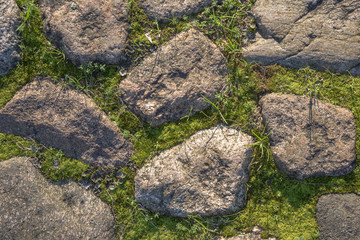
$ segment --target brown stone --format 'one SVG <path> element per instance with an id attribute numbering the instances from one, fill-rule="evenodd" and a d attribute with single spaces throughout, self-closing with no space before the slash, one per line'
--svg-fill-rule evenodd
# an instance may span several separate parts
<path id="1" fill-rule="evenodd" d="M 87 164 L 103 167 L 114 167 L 125 166 L 128 162 L 133 150 L 132 144 L 123 138 L 118 128 L 96 105 L 91 99 L 84 94 L 63 86 L 59 83 L 55 83 L 47 78 L 37 78 L 17 92 L 11 101 L 7 103 L 5 107 L 0 110 L 0 132 L 7 134 L 12 134 L 24 137 L 30 137 L 47 146 L 53 147 L 62 150 L 67 156 L 75 158 Z"/>
<path id="2" fill-rule="evenodd" d="M 360 196 L 351 193 L 349 194 L 327 194 L 320 197 L 316 206 L 316 216 L 319 226 L 319 240 L 326 240 L 359 239 L 360 235 Z"/>
<path id="3" fill-rule="evenodd" d="M 165 21 L 170 21 L 174 18 L 180 18 L 186 15 L 195 14 L 203 10 L 207 7 L 211 6 L 213 0 L 188 0 L 184 1 L 164 0 L 140 0 L 140 3 L 145 12 L 152 20 Z"/>
<path id="4" fill-rule="evenodd" d="M 244 49 L 244 56 L 247 61 L 255 61 L 267 65 L 278 63 L 290 67 L 297 68 L 301 68 L 309 66 L 315 69 L 320 70 L 328 69 L 333 72 L 342 73 L 349 71 L 353 74 L 360 74 L 360 1 L 356 0 L 299 0 L 295 1 L 281 0 L 257 0 L 253 8 L 253 12 L 257 22 L 258 28 L 258 32 L 254 40 L 251 44 Z"/>
<path id="5" fill-rule="evenodd" d="M 240 210 L 246 205 L 246 194 L 247 188 L 246 184 L 249 179 L 249 167 L 252 157 L 252 148 L 249 144 L 254 143 L 251 137 L 237 130 L 220 125 L 210 129 L 199 131 L 181 144 L 162 152 L 142 168 L 138 172 L 135 178 L 135 196 L 139 204 L 146 209 L 166 215 L 177 217 L 185 217 L 189 215 L 211 216 L 231 214 Z"/>
<path id="6" fill-rule="evenodd" d="M 127 6 L 127 1 L 123 0 L 114 0 L 110 1 L 104 0 L 78 0 L 74 1 L 62 0 L 39 0 L 39 5 L 44 17 L 44 30 L 47 37 L 57 48 L 61 49 L 72 62 L 77 65 L 84 64 L 91 62 L 96 62 L 115 65 L 119 63 L 124 54 L 123 53 L 128 34 Z"/>
<path id="7" fill-rule="evenodd" d="M 74 182 L 63 182 L 53 183 L 49 181 L 32 165 L 31 160 L 25 157 L 20 157 L 0 162 L 0 239 L 33 239 L 45 240 L 62 239 L 96 239 L 100 240 L 111 239 L 115 239 L 115 231 L 114 220 L 109 207 L 92 193 L 83 189 Z"/>
<path id="8" fill-rule="evenodd" d="M 0 0 L 0 76 L 7 74 L 10 70 L 14 68 L 21 59 L 18 45 L 19 43 L 19 37 L 16 31 L 20 24 L 20 20 L 19 15 L 20 11 L 15 1 L 16 0 Z"/>
<path id="9" fill-rule="evenodd" d="M 158 126 L 165 122 L 177 120 L 184 116 L 203 110 L 211 105 L 202 97 L 204 96 L 211 101 L 215 101 L 215 95 L 220 92 L 225 85 L 228 70 L 225 58 L 215 44 L 210 41 L 207 37 L 197 30 L 192 29 L 179 34 L 169 42 L 153 53 L 144 59 L 142 63 L 131 71 L 126 79 L 121 82 L 119 88 L 123 98 L 129 109 L 138 115 L 146 122 L 154 126 Z"/>
<path id="10" fill-rule="evenodd" d="M 260 100 L 260 104 L 264 121 L 270 134 L 270 147 L 273 154 L 274 160 L 278 168 L 290 176 L 299 179 L 304 179 L 309 177 L 330 176 L 341 176 L 349 173 L 355 168 L 356 155 L 355 150 L 356 128 L 353 114 L 347 109 L 338 107 L 328 103 L 324 103 L 318 100 L 303 96 L 287 95 L 280 95 L 272 93 L 265 96 Z"/>

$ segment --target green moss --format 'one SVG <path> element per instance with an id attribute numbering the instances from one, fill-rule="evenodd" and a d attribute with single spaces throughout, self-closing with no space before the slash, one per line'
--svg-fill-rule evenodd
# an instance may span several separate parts
<path id="1" fill-rule="evenodd" d="M 318 239 L 318 230 L 315 215 L 315 204 L 321 194 L 333 192 L 360 192 L 360 172 L 357 167 L 353 173 L 346 176 L 334 178 L 313 178 L 302 181 L 292 180 L 277 170 L 269 150 L 268 139 L 264 130 L 257 120 L 255 112 L 261 94 L 268 92 L 288 93 L 306 95 L 350 109 L 354 114 L 357 125 L 356 153 L 360 157 L 360 79 L 346 74 L 340 75 L 319 72 L 307 69 L 297 70 L 289 69 L 276 65 L 264 68 L 258 65 L 250 65 L 242 60 L 241 51 L 242 42 L 246 34 L 242 29 L 253 31 L 253 19 L 247 15 L 254 1 L 225 0 L 223 5 L 214 5 L 200 14 L 173 20 L 166 24 L 150 21 L 136 0 L 131 0 L 129 5 L 130 23 L 130 33 L 126 53 L 129 61 L 119 66 L 106 66 L 90 64 L 78 68 L 66 59 L 45 37 L 42 30 L 41 14 L 34 0 L 16 0 L 23 12 L 30 12 L 29 18 L 24 24 L 21 47 L 23 52 L 23 58 L 18 67 L 5 76 L 0 77 L 0 109 L 4 106 L 20 88 L 33 79 L 35 75 L 47 75 L 58 81 L 77 88 L 90 96 L 109 117 L 116 123 L 127 138 L 134 144 L 135 152 L 131 160 L 134 165 L 119 169 L 127 175 L 124 181 L 118 184 L 113 191 L 105 187 L 116 181 L 112 171 L 107 172 L 107 176 L 101 178 L 101 198 L 110 204 L 115 215 L 118 232 L 124 239 L 208 239 L 220 234 L 227 236 L 235 235 L 242 231 L 250 231 L 255 224 L 264 229 L 262 236 L 274 236 L 278 239 L 293 239 L 301 236 L 305 239 Z M 201 218 L 195 216 L 184 219 L 170 218 L 143 210 L 138 206 L 134 197 L 134 184 L 135 169 L 140 168 L 156 154 L 185 140 L 197 131 L 213 126 L 224 121 L 221 114 L 230 125 L 250 134 L 256 139 L 255 150 L 248 192 L 248 203 L 243 210 L 230 216 Z M 153 128 L 142 122 L 122 104 L 118 94 L 117 88 L 123 77 L 118 71 L 127 72 L 145 56 L 179 32 L 190 28 L 194 27 L 202 31 L 220 47 L 228 61 L 230 72 L 226 91 L 218 95 L 218 101 L 214 103 L 220 111 L 213 108 L 182 119 Z M 36 142 L 11 135 L 0 134 L 0 161 L 16 156 L 25 156 L 37 158 L 41 164 L 41 171 L 51 180 L 60 180 L 70 178 L 76 180 L 89 180 L 98 170 L 66 156 L 58 150 L 47 148 Z M 151 34 L 152 43 L 144 34 Z"/>
<path id="2" fill-rule="evenodd" d="M 12 157 L 25 156 L 29 157 L 33 157 L 34 156 L 33 149 L 37 148 L 37 144 L 31 141 L 27 141 L 20 137 L 19 137 L 12 135 L 5 135 L 1 133 L 0 134 L 0 161 L 6 160 Z"/>

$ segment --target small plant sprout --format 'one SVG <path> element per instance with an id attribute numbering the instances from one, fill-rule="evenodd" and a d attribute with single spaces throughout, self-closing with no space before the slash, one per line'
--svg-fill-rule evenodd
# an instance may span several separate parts
<path id="1" fill-rule="evenodd" d="M 223 120 L 227 125 L 228 123 L 221 112 L 219 108 L 220 107 L 216 105 L 203 95 L 201 94 L 202 97 L 215 108 L 220 115 Z"/>
<path id="2" fill-rule="evenodd" d="M 191 115 L 193 108 L 191 107 L 189 114 L 184 116 L 179 119 L 183 120 L 181 119 L 187 118 L 186 122 L 187 121 L 188 121 L 191 116 Z"/>
<path id="3" fill-rule="evenodd" d="M 254 158 L 256 155 L 256 153 L 260 153 L 260 159 L 262 159 L 266 154 L 266 161 L 269 161 L 270 159 L 271 154 L 269 146 L 269 137 L 270 133 L 264 135 L 265 133 L 265 126 L 261 134 L 256 134 L 253 130 L 252 133 L 255 136 L 256 142 L 252 144 L 247 145 L 250 146 L 254 146 L 255 150 L 255 153 Z M 259 163 L 260 162 L 253 162 L 252 165 Z M 261 169 L 262 165 L 257 169 L 257 171 Z"/>
<path id="4" fill-rule="evenodd" d="M 25 13 L 20 13 L 20 16 L 22 20 L 22 22 L 18 28 L 17 27 L 16 31 L 23 32 L 25 27 L 25 25 L 29 27 L 27 28 L 30 28 L 30 24 L 29 20 L 31 13 L 32 9 L 32 5 L 30 4 L 27 8 Z"/>

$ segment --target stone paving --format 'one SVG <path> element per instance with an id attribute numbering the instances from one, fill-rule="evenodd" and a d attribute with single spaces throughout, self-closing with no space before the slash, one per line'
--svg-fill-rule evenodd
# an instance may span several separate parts
<path id="1" fill-rule="evenodd" d="M 92 100 L 83 93 L 63 86 L 59 83 L 54 83 L 48 78 L 37 78 L 17 92 L 11 101 L 7 103 L 5 107 L 0 110 L 0 132 L 7 134 L 13 134 L 24 137 L 29 137 L 47 146 L 53 147 L 62 150 L 66 155 L 77 159 L 83 162 L 94 166 L 111 168 L 126 166 L 133 151 L 133 147 L 131 143 L 123 138 L 117 127 L 96 105 Z"/>
<path id="2" fill-rule="evenodd" d="M 348 71 L 353 74 L 360 75 L 360 69 L 360 1 L 356 0 L 345 0 L 341 1 L 333 0 L 301 0 L 297 1 L 279 0 L 257 0 L 253 9 L 253 13 L 256 19 L 258 30 L 255 38 L 250 45 L 244 49 L 244 57 L 248 62 L 255 61 L 267 65 L 278 63 L 293 68 L 302 68 L 308 66 L 321 71 L 325 69 L 338 73 L 345 73 Z"/>
<path id="3" fill-rule="evenodd" d="M 249 179 L 249 167 L 252 157 L 252 148 L 253 138 L 236 130 L 220 125 L 210 129 L 199 131 L 183 143 L 165 151 L 155 157 L 138 172 L 135 181 L 135 196 L 138 202 L 146 209 L 163 214 L 176 217 L 185 217 L 189 215 L 211 216 L 231 214 L 240 210 L 246 203 L 246 193 L 247 189 L 246 184 Z"/>
<path id="4" fill-rule="evenodd" d="M 176 217 L 186 217 L 190 215 L 215 216 L 236 213 L 245 207 L 247 202 L 247 185 L 249 181 L 254 139 L 249 135 L 229 126 L 220 125 L 199 131 L 182 143 L 161 152 L 135 173 L 135 197 L 141 207 L 165 215 Z M 257 0 L 253 8 L 258 30 L 255 37 L 244 50 L 245 59 L 266 65 L 277 63 L 294 68 L 311 67 L 321 71 L 325 69 L 338 73 L 360 74 L 360 2 L 356 0 L 306 0 L 296 1 L 274 0 Z M 133 154 L 133 144 L 125 139 L 114 122 L 85 94 L 55 82 L 49 77 L 37 77 L 25 86 L 0 111 L 0 132 L 34 139 L 47 146 L 62 150 L 66 156 L 73 157 L 96 168 L 116 169 L 128 165 Z M 191 29 L 179 33 L 132 69 L 119 86 L 121 98 L 130 110 L 153 128 L 209 108 L 226 85 L 229 71 L 221 50 L 199 30 Z M 54 183 L 47 180 L 32 164 L 33 159 L 18 157 L 0 162 L 0 239 L 68 239 L 115 239 L 114 220 L 110 208 L 91 192 L 80 188 L 74 182 Z M 353 114 L 348 110 L 310 97 L 270 93 L 262 97 L 259 102 L 263 119 L 269 133 L 270 145 L 276 166 L 290 177 L 299 180 L 322 176 L 341 176 L 353 172 L 356 162 L 356 128 Z M 124 60 L 124 52 L 129 31 L 128 6 L 125 0 L 82 0 L 72 1 L 38 0 L 44 19 L 44 32 L 48 39 L 76 65 L 92 62 L 115 65 Z M 329 194 L 320 196 L 316 209 L 316 215 L 319 226 L 320 239 L 360 239 L 359 195 L 352 194 Z M 20 60 L 18 28 L 20 24 L 18 8 L 14 0 L 0 0 L 0 75 L 7 74 Z M 212 1 L 157 1 L 139 0 L 140 5 L 150 18 L 165 22 L 173 18 L 198 13 L 211 5 Z M 257 231 L 227 239 L 262 239 Z"/>
<path id="5" fill-rule="evenodd" d="M 114 219 L 111 212 L 110 207 L 89 191 L 84 190 L 74 182 L 60 183 L 53 183 L 47 180 L 31 162 L 31 159 L 23 157 L 0 161 L 0 239 L 39 239 L 43 240 L 62 239 L 96 239 L 100 240 L 111 239 L 115 239 L 115 234 Z"/>
<path id="6" fill-rule="evenodd" d="M 188 0 L 184 1 L 162 0 L 140 0 L 141 5 L 145 12 L 151 19 L 161 21 L 167 21 L 167 22 L 171 21 L 175 18 L 180 18 L 184 16 L 197 13 L 204 10 L 207 7 L 211 6 L 213 0 Z"/>
<path id="7" fill-rule="evenodd" d="M 272 93 L 265 96 L 260 100 L 264 122 L 270 135 L 270 147 L 276 164 L 278 168 L 290 176 L 301 180 L 309 177 L 332 176 L 339 176 L 347 174 L 353 171 L 356 163 L 356 154 L 355 150 L 356 134 L 356 129 L 354 116 L 348 109 L 342 108 L 307 97 L 303 96 L 287 95 L 280 95 Z"/>
<path id="8" fill-rule="evenodd" d="M 350 193 L 352 194 L 327 194 L 320 197 L 317 204 L 316 209 L 316 214 L 319 226 L 320 240 L 341 239 L 359 239 L 360 233 L 360 196 L 356 194 Z"/>
<path id="9" fill-rule="evenodd" d="M 15 30 L 20 26 L 20 22 L 19 13 L 20 11 L 15 1 L 16 0 L 0 0 L 0 76 L 7 74 L 11 69 L 15 68 L 17 64 L 21 58 L 18 44 L 20 38 Z"/>
<path id="10" fill-rule="evenodd" d="M 114 65 L 119 63 L 124 57 L 124 51 L 128 33 L 129 24 L 127 20 L 127 1 L 123 0 L 115 0 L 111 1 L 103 0 L 79 0 L 75 1 L 59 0 L 39 0 L 39 5 L 44 17 L 44 31 L 49 40 L 58 48 L 76 65 L 86 64 L 90 62 L 97 62 Z"/>
<path id="11" fill-rule="evenodd" d="M 131 71 L 126 79 L 121 82 L 119 88 L 123 98 L 129 109 L 137 114 L 146 122 L 155 127 L 165 122 L 177 120 L 182 117 L 196 113 L 209 107 L 210 103 L 206 99 L 215 102 L 215 95 L 221 91 L 225 87 L 228 70 L 225 58 L 215 44 L 208 39 L 204 34 L 191 28 L 189 31 L 180 33 L 167 43 L 155 52 L 146 57 L 142 63 Z"/>

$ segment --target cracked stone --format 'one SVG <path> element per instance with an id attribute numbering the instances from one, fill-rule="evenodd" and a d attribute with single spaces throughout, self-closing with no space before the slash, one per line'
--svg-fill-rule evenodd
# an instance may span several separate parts
<path id="1" fill-rule="evenodd" d="M 177 217 L 185 217 L 189 215 L 211 216 L 216 215 L 224 215 L 231 214 L 240 210 L 246 205 L 246 193 L 247 189 L 246 184 L 249 179 L 250 164 L 252 157 L 252 148 L 249 144 L 253 143 L 253 138 L 237 130 L 220 125 L 210 129 L 199 131 L 181 144 L 162 152 L 139 170 L 135 178 L 135 196 L 139 204 L 146 209 L 166 215 Z"/>
<path id="2" fill-rule="evenodd" d="M 19 15 L 20 11 L 15 1 L 16 0 L 0 0 L 0 76 L 7 74 L 11 69 L 15 68 L 17 64 L 21 59 L 20 54 L 20 50 L 18 46 L 19 42 L 19 37 L 17 34 L 16 29 L 20 26 L 20 22 Z"/>
<path id="3" fill-rule="evenodd" d="M 334 239 L 338 240 L 343 239 L 359 239 L 360 233 L 360 196 L 352 193 L 350 194 L 327 194 L 320 197 L 316 206 L 316 217 L 318 222 L 319 228 L 319 239 L 322 240 Z"/>
<path id="4" fill-rule="evenodd" d="M 109 207 L 92 193 L 83 189 L 73 181 L 53 183 L 49 181 L 34 167 L 29 159 L 25 157 L 20 157 L 0 162 L 0 239 L 40 239 L 44 240 L 61 239 L 115 239 L 115 231 L 114 220 Z"/>
<path id="5" fill-rule="evenodd" d="M 129 23 L 128 25 L 127 14 L 128 3 L 124 0 L 115 0 L 111 1 L 101 0 L 78 0 L 74 1 L 62 0 L 39 0 L 39 5 L 44 17 L 44 30 L 47 37 L 56 47 L 63 51 L 72 62 L 77 65 L 86 64 L 90 62 L 96 62 L 115 65 L 119 64 L 124 55 L 124 51 L 128 33 Z"/>
<path id="6" fill-rule="evenodd" d="M 129 109 L 138 115 L 146 122 L 154 126 L 158 126 L 165 122 L 177 120 L 184 116 L 201 111 L 211 106 L 204 98 L 205 97 L 214 103 L 215 99 L 215 95 L 221 91 L 225 85 L 228 71 L 226 60 L 217 46 L 199 31 L 192 29 L 188 31 L 180 33 L 173 39 L 155 52 L 146 57 L 142 63 L 131 71 L 126 79 L 120 83 L 119 88 L 123 98 Z"/>
<path id="7" fill-rule="evenodd" d="M 273 93 L 261 97 L 260 104 L 263 118 L 269 132 L 270 146 L 275 162 L 278 168 L 290 176 L 301 180 L 309 177 L 332 176 L 339 176 L 347 174 L 353 171 L 356 161 L 355 145 L 356 137 L 356 128 L 353 114 L 347 109 L 336 106 L 303 96 L 287 95 L 280 95 Z"/>
<path id="8" fill-rule="evenodd" d="M 0 110 L 0 132 L 7 134 L 12 134 L 24 137 L 30 137 L 47 146 L 53 147 L 62 150 L 67 156 L 75 158 L 85 163 L 98 167 L 104 167 L 109 168 L 126 166 L 133 151 L 133 145 L 123 138 L 121 132 L 117 127 L 97 106 L 91 99 L 84 94 L 58 83 L 54 83 L 47 77 L 36 79 L 17 92 L 11 101 L 6 104 L 4 108 Z"/>
<path id="9" fill-rule="evenodd" d="M 340 73 L 345 73 L 348 71 L 355 75 L 360 75 L 360 1 L 356 0 L 300 0 L 296 1 L 278 0 L 257 0 L 254 6 L 253 11 L 258 27 L 258 31 L 255 38 L 244 50 L 244 57 L 248 62 L 255 61 L 267 65 L 278 63 L 293 68 L 301 68 L 309 66 L 317 70 L 323 70 L 327 69 L 333 72 Z"/>

